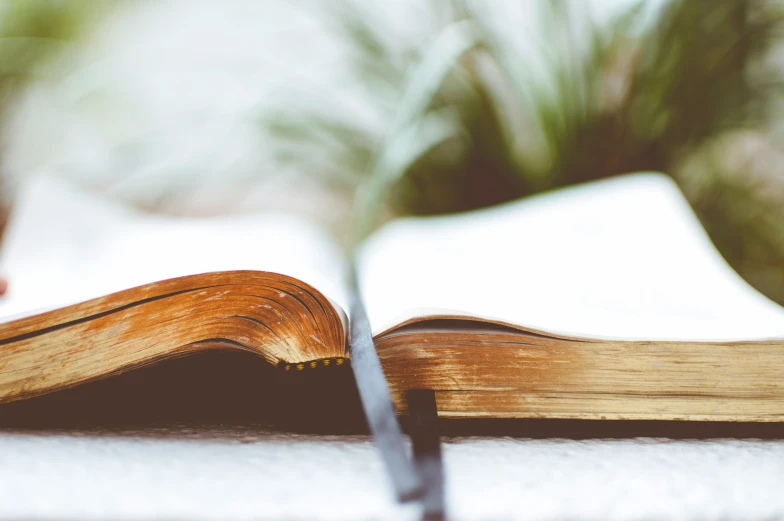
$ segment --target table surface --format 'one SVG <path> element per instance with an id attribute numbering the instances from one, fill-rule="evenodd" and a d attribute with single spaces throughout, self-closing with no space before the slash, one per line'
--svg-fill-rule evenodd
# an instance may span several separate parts
<path id="1" fill-rule="evenodd" d="M 419 519 L 419 507 L 395 504 L 379 458 L 367 436 L 292 434 L 262 428 L 169 426 L 106 430 L 49 430 L 3 429 L 0 433 L 0 518 L 80 519 Z M 566 440 L 495 437 L 456 437 L 445 439 L 446 492 L 450 519 L 784 519 L 784 440 L 748 439 L 677 440 L 658 438 Z"/>

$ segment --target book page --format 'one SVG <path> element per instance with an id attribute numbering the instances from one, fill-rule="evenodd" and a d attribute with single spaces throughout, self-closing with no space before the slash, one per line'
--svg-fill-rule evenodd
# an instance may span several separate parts
<path id="1" fill-rule="evenodd" d="M 375 334 L 408 319 L 435 313 L 460 316 L 477 316 L 567 336 L 637 340 L 740 340 L 784 338 L 784 309 L 754 290 L 731 269 L 713 246 L 676 184 L 662 174 L 634 174 L 564 189 L 487 209 L 454 216 L 403 219 L 384 226 L 364 244 L 359 257 L 360 286 Z"/>
<path id="2" fill-rule="evenodd" d="M 0 255 L 0 272 L 9 279 L 9 290 L 0 302 L 0 320 L 8 320 L 19 315 L 83 301 L 140 285 L 170 278 L 213 271 L 236 270 L 261 270 L 289 275 L 312 285 L 343 309 L 347 309 L 347 266 L 341 251 L 319 227 L 291 215 L 265 214 L 202 218 L 177 218 L 143 213 L 87 192 L 61 180 L 42 175 L 25 186 L 12 212 Z"/>

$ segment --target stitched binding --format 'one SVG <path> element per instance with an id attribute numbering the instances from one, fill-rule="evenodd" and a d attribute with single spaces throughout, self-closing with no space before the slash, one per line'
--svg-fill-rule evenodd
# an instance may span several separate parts
<path id="1" fill-rule="evenodd" d="M 328 358 L 325 358 L 307 361 L 308 362 L 293 363 L 280 361 L 277 366 L 280 369 L 285 372 L 298 372 L 302 371 L 350 365 L 350 359 L 345 357 L 332 357 Z"/>

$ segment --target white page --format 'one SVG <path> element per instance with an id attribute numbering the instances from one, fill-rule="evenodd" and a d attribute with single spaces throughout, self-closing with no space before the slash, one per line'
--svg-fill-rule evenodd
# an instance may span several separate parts
<path id="1" fill-rule="evenodd" d="M 570 336 L 662 340 L 723 340 L 784 338 L 784 309 L 755 291 L 733 271 L 715 249 L 675 183 L 662 174 L 633 174 L 549 193 L 488 209 L 455 216 L 404 219 L 388 224 L 371 237 L 360 251 L 359 269 L 361 289 L 375 333 L 434 309 L 456 315 L 475 315 Z"/>
<path id="2" fill-rule="evenodd" d="M 177 218 L 146 214 L 86 192 L 64 181 L 41 175 L 24 188 L 13 210 L 0 255 L 0 272 L 9 278 L 8 294 L 0 299 L 0 317 L 12 318 L 16 315 L 82 301 L 143 284 L 185 275 L 228 270 L 263 270 L 289 275 L 312 285 L 341 307 L 346 310 L 346 264 L 339 249 L 319 227 L 290 215 L 267 214 L 205 218 Z"/>

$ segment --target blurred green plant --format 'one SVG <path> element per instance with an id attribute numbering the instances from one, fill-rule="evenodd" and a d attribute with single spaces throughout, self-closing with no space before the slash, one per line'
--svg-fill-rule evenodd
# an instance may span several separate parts
<path id="1" fill-rule="evenodd" d="M 379 223 L 379 215 L 448 213 L 482 207 L 551 188 L 633 171 L 654 170 L 668 172 L 680 183 L 721 252 L 740 273 L 769 296 L 784 304 L 784 178 L 781 143 L 776 125 L 782 98 L 782 37 L 784 6 L 777 0 L 670 0 L 655 6 L 636 1 L 604 23 L 597 22 L 583 1 L 553 0 L 535 4 L 538 33 L 519 37 L 526 28 L 506 27 L 502 3 L 476 5 L 459 2 L 428 2 L 434 37 L 412 42 L 390 39 L 384 23 L 359 4 L 346 4 L 330 13 L 336 31 L 349 48 L 349 70 L 383 124 L 370 126 L 360 118 L 330 110 L 328 101 L 294 115 L 289 111 L 267 115 L 263 127 L 277 139 L 281 159 L 322 177 L 329 186 L 357 195 L 357 227 L 360 238 Z M 761 143 L 751 161 L 736 160 L 749 155 L 744 144 Z"/>
<path id="2" fill-rule="evenodd" d="M 64 53 L 73 52 L 75 43 L 101 12 L 112 3 L 108 0 L 0 0 L 0 121 L 5 117 L 23 89 L 29 82 L 42 79 L 48 74 L 46 67 L 54 58 L 61 57 Z"/>
<path id="3" fill-rule="evenodd" d="M 20 100 L 27 87 L 33 82 L 54 81 L 69 71 L 59 70 L 52 65 L 59 58 L 59 65 L 70 63 L 75 66 L 73 60 L 64 59 L 69 53 L 74 57 L 79 54 L 77 42 L 86 30 L 115 2 L 111 0 L 0 0 L 0 146 L 3 145 L 8 119 L 12 116 L 14 107 Z M 0 233 L 4 230 L 8 200 L 0 204 Z"/>

